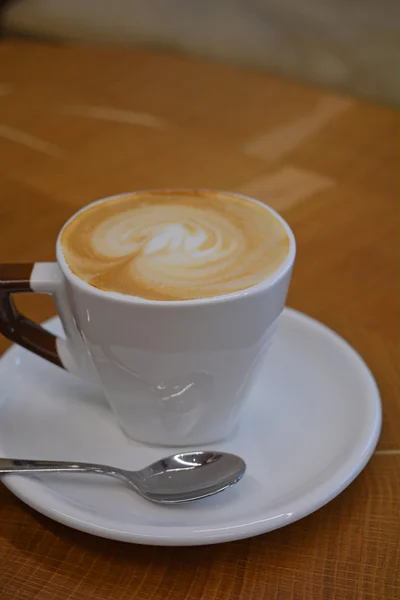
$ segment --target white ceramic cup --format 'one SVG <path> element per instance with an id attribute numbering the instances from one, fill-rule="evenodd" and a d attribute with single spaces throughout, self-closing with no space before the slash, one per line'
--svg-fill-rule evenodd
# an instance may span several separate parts
<path id="1" fill-rule="evenodd" d="M 223 296 L 183 301 L 153 301 L 97 289 L 74 275 L 65 260 L 60 242 L 60 234 L 57 241 L 57 262 L 28 265 L 0 265 L 0 332 L 19 344 L 86 380 L 102 388 L 123 430 L 134 439 L 146 443 L 175 446 L 208 444 L 226 438 L 233 429 L 257 372 L 257 367 L 268 348 L 279 317 L 284 307 L 295 257 L 295 242 L 293 234 L 286 222 L 271 209 L 262 204 L 282 223 L 290 242 L 288 255 L 277 270 L 262 282 L 250 288 Z M 66 337 L 57 338 L 18 313 L 12 302 L 11 294 L 28 291 L 49 293 L 54 296 Z"/>

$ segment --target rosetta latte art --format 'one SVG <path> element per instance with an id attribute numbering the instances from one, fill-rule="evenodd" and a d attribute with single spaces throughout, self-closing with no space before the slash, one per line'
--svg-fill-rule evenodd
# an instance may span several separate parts
<path id="1" fill-rule="evenodd" d="M 283 226 L 271 213 L 258 204 L 233 196 L 215 193 L 171 193 L 133 194 L 94 205 L 81 213 L 67 225 L 62 235 L 62 245 L 65 257 L 72 271 L 92 285 L 104 290 L 124 293 L 149 299 L 162 300 L 189 299 L 222 295 L 253 286 L 263 280 L 282 263 L 288 252 L 288 238 Z"/>

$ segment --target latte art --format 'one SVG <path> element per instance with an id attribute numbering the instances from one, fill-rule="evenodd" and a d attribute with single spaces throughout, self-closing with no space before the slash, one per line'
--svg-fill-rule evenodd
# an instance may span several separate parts
<path id="1" fill-rule="evenodd" d="M 213 210 L 169 205 L 165 207 L 155 206 L 145 207 L 114 216 L 105 221 L 94 231 L 91 242 L 96 254 L 112 260 L 123 257 L 131 258 L 128 267 L 131 279 L 139 279 L 142 285 L 175 288 L 178 294 L 181 287 L 194 286 L 201 288 L 218 283 L 223 279 L 240 276 L 239 261 L 240 253 L 245 251 L 245 241 L 242 232 Z"/>
<path id="2" fill-rule="evenodd" d="M 81 278 L 100 289 L 124 293 L 149 299 L 167 300 L 199 298 L 226 294 L 255 285 L 279 267 L 288 253 L 289 241 L 283 226 L 271 213 L 258 204 L 233 196 L 215 193 L 165 192 L 124 196 L 94 205 L 81 213 L 67 225 L 62 234 L 62 245 L 65 257 L 72 271 Z"/>

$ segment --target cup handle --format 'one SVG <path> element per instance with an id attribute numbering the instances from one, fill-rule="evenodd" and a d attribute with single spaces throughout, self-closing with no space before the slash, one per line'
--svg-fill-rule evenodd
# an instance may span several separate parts
<path id="1" fill-rule="evenodd" d="M 61 285 L 60 271 L 56 263 L 33 263 L 29 264 L 0 264 L 0 333 L 10 340 L 60 367 L 65 368 L 60 356 L 58 342 L 62 341 L 39 325 L 20 313 L 15 306 L 12 295 L 18 293 L 37 292 L 54 294 L 59 290 Z"/>

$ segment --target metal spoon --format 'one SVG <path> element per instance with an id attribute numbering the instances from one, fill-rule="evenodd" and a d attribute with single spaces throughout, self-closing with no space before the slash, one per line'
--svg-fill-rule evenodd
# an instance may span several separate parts
<path id="1" fill-rule="evenodd" d="M 60 472 L 91 473 L 114 477 L 129 485 L 133 490 L 146 499 L 159 504 L 173 504 L 191 501 L 213 495 L 222 491 L 238 482 L 244 474 L 246 467 L 245 462 L 239 457 L 235 455 L 216 451 L 199 451 L 180 453 L 166 457 L 138 471 L 130 471 L 122 469 L 98 464 L 53 461 L 0 458 L 0 474 L 43 472 Z"/>

